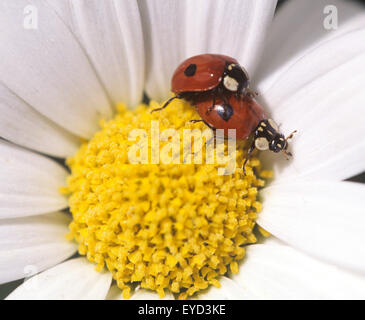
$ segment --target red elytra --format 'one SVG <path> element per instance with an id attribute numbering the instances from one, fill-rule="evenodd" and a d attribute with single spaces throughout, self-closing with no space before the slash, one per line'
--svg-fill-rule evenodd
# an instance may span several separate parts
<path id="1" fill-rule="evenodd" d="M 187 92 L 198 92 L 207 91 L 216 88 L 221 82 L 226 66 L 230 64 L 239 65 L 236 59 L 224 55 L 214 54 L 202 54 L 190 58 L 181 63 L 174 72 L 171 82 L 171 90 L 176 94 Z"/>
<path id="2" fill-rule="evenodd" d="M 226 103 L 222 98 L 217 98 L 213 107 L 211 98 L 196 102 L 196 109 L 199 115 L 202 119 L 209 127 L 217 129 L 224 129 L 225 136 L 229 136 L 229 132 L 228 129 L 236 129 L 235 138 L 239 140 L 245 139 L 251 135 L 251 134 L 257 127 L 261 121 L 267 119 L 265 112 L 261 105 L 254 99 L 250 97 L 242 97 L 232 94 L 226 99 Z"/>

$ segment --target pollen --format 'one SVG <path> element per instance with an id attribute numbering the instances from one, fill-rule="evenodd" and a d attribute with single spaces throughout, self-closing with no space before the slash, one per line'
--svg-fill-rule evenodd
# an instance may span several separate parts
<path id="1" fill-rule="evenodd" d="M 262 170 L 260 162 L 255 156 L 246 164 L 246 176 L 241 168 L 247 153 L 247 142 L 237 142 L 235 157 L 236 167 L 231 174 L 222 175 L 219 171 L 220 163 L 206 161 L 207 147 L 201 148 L 203 163 L 184 163 L 183 157 L 184 147 L 182 137 L 185 129 L 207 129 L 204 123 L 193 123 L 188 121 L 199 118 L 194 108 L 184 101 L 173 100 L 166 109 L 151 114 L 151 110 L 161 106 L 153 101 L 148 105 L 141 105 L 132 112 L 120 103 L 116 116 L 111 121 L 101 121 L 101 128 L 90 141 L 84 143 L 75 155 L 66 160 L 71 172 L 67 180 L 67 186 L 61 188 L 63 193 L 68 195 L 70 211 L 73 217 L 68 238 L 77 242 L 79 253 L 95 264 L 96 270 L 101 271 L 105 268 L 110 271 L 124 298 L 129 298 L 136 284 L 156 292 L 163 297 L 168 290 L 181 299 L 185 299 L 212 285 L 219 287 L 219 277 L 230 271 L 236 274 L 239 270 L 238 263 L 245 255 L 245 246 L 256 242 L 255 220 L 260 210 L 259 191 L 265 184 L 264 178 L 270 176 L 270 172 Z M 174 148 L 165 149 L 177 137 L 181 137 L 177 155 L 171 163 L 161 163 L 156 155 L 164 152 L 172 155 Z M 158 131 L 161 137 L 164 130 L 173 128 L 174 136 L 153 144 L 151 138 L 153 132 L 151 121 L 159 122 Z M 139 157 L 147 149 L 147 163 L 130 160 L 131 149 L 140 146 Z M 131 139 L 131 133 L 134 129 L 143 130 L 147 138 L 140 137 Z M 196 143 L 193 138 L 192 149 L 196 154 Z M 224 141 L 226 152 L 228 141 Z"/>

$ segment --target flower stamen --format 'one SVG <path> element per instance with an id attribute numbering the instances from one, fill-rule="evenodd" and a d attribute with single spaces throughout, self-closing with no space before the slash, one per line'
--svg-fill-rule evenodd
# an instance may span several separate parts
<path id="1" fill-rule="evenodd" d="M 130 295 L 132 281 L 145 288 L 157 291 L 162 298 L 167 289 L 185 299 L 211 285 L 220 286 L 218 278 L 230 269 L 234 273 L 238 273 L 238 263 L 245 255 L 245 245 L 257 242 L 253 231 L 257 214 L 261 209 L 261 203 L 257 200 L 259 188 L 264 187 L 264 180 L 259 177 L 261 173 L 265 177 L 269 175 L 267 171 L 262 171 L 260 161 L 253 157 L 246 166 L 246 177 L 243 173 L 242 166 L 247 149 L 244 142 L 239 142 L 236 155 L 236 169 L 232 175 L 218 175 L 219 164 L 130 164 L 128 156 L 129 149 L 137 142 L 127 139 L 132 129 L 144 129 L 149 135 L 151 120 L 159 120 L 160 132 L 168 128 L 173 128 L 180 134 L 184 128 L 195 128 L 206 129 L 203 123 L 188 123 L 198 117 L 193 107 L 186 102 L 174 100 L 165 110 L 151 114 L 150 110 L 159 106 L 153 101 L 147 109 L 145 104 L 130 112 L 120 104 L 118 113 L 113 120 L 101 123 L 102 128 L 89 142 L 84 143 L 76 155 L 68 159 L 67 163 L 71 170 L 64 192 L 69 194 L 69 204 L 73 219 L 70 225 L 70 237 L 79 243 L 79 254 L 87 256 L 88 260 L 97 264 L 96 268 L 99 272 L 106 266 L 127 299 Z M 160 150 L 166 145 L 167 141 L 159 145 Z M 203 147 L 203 157 L 207 153 Z M 151 156 L 151 145 L 148 149 Z"/>

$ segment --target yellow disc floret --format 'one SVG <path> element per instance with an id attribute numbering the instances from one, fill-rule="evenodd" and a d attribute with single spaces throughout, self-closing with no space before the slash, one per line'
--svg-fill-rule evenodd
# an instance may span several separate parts
<path id="1" fill-rule="evenodd" d="M 63 192 L 69 194 L 69 204 L 73 219 L 70 225 L 70 238 L 79 242 L 79 253 L 95 263 L 100 271 L 105 267 L 112 273 L 125 298 L 129 297 L 132 282 L 137 282 L 144 288 L 153 290 L 164 296 L 165 289 L 178 294 L 180 299 L 184 299 L 212 284 L 219 287 L 219 276 L 229 271 L 238 273 L 238 261 L 246 255 L 244 245 L 257 242 L 253 230 L 261 205 L 257 200 L 257 190 L 265 184 L 254 172 L 265 177 L 267 172 L 261 171 L 259 159 L 253 158 L 248 162 L 244 176 L 242 165 L 246 151 L 244 142 L 238 143 L 235 161 L 237 166 L 232 174 L 222 175 L 218 170 L 223 164 L 193 164 L 184 163 L 182 153 L 170 164 L 150 161 L 157 154 L 149 137 L 153 136 L 151 121 L 158 121 L 160 134 L 167 129 L 174 129 L 182 137 L 184 129 L 206 129 L 204 123 L 188 123 L 192 119 L 199 119 L 194 107 L 184 102 L 175 100 L 165 110 L 151 114 L 152 109 L 160 106 L 153 101 L 149 106 L 142 105 L 132 112 L 120 105 L 115 119 L 101 124 L 102 128 L 89 142 L 84 143 L 76 155 L 66 160 L 71 172 Z M 143 150 L 148 150 L 148 163 L 139 163 L 129 158 L 136 145 L 142 147 L 136 156 L 140 161 Z M 160 153 L 174 139 L 170 137 L 156 145 Z M 147 138 L 131 136 L 134 129 L 144 129 Z M 206 147 L 201 150 L 204 159 L 206 155 Z"/>

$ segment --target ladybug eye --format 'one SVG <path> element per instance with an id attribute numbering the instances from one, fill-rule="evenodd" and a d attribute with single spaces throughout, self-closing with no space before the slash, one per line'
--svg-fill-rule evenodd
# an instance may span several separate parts
<path id="1" fill-rule="evenodd" d="M 189 77 L 193 76 L 196 72 L 197 67 L 196 64 L 191 64 L 185 69 L 184 74 Z"/>

